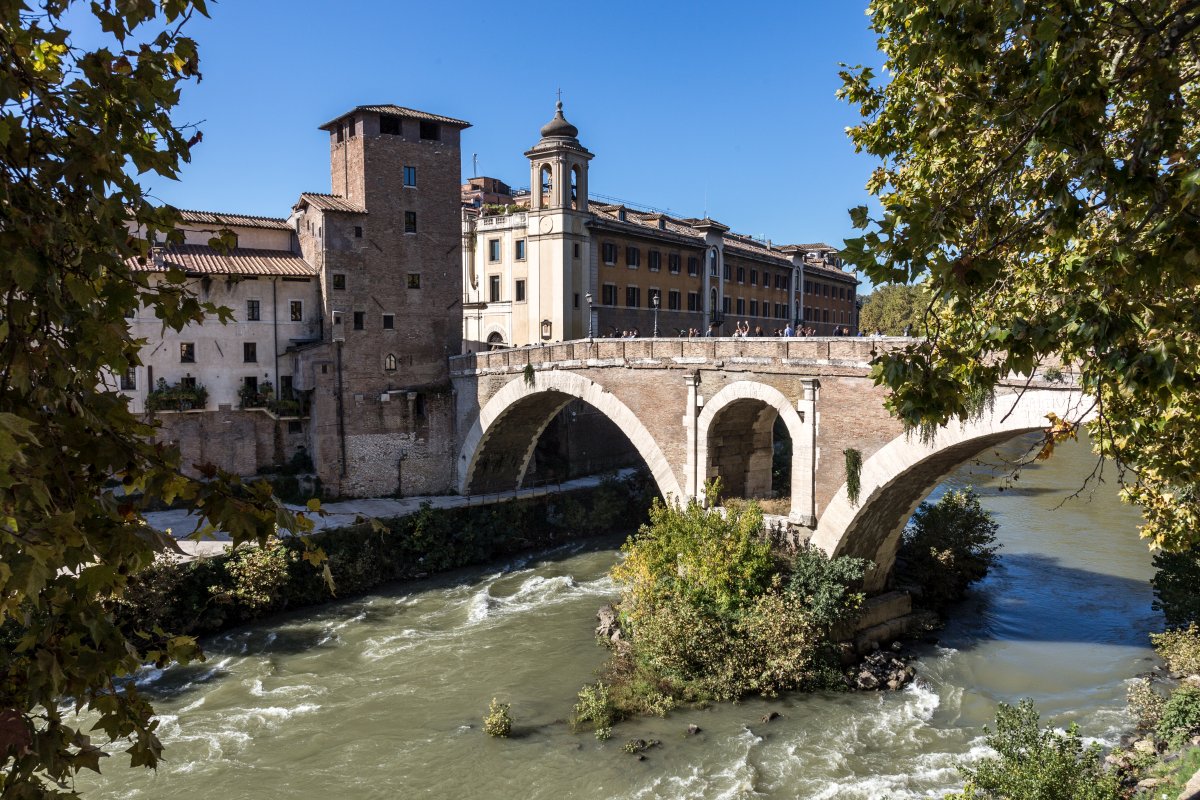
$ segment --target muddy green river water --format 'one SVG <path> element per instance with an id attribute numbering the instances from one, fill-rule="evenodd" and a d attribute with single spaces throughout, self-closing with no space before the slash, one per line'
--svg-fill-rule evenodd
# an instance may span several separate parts
<path id="1" fill-rule="evenodd" d="M 119 755 L 106 761 L 103 777 L 80 776 L 84 797 L 228 800 L 244 798 L 549 798 L 935 798 L 960 783 L 955 764 L 983 755 L 982 726 L 992 721 L 997 702 L 1033 697 L 1048 722 L 1079 721 L 1085 737 L 1113 743 L 1126 725 L 1124 698 L 1127 680 L 1153 666 L 1144 633 L 1160 624 L 1151 606 L 1149 553 L 1136 534 L 1139 515 L 1116 500 L 1111 484 L 1082 499 L 1064 501 L 1095 464 L 1086 445 L 1075 445 L 1022 475 L 1014 488 L 1001 492 L 995 469 L 971 464 L 948 476 L 945 486 L 976 485 L 1001 524 L 1002 559 L 996 571 L 976 588 L 935 644 L 922 645 L 918 683 L 900 692 L 799 695 L 691 710 L 618 725 L 610 742 L 571 733 L 564 722 L 579 690 L 606 656 L 592 640 L 595 610 L 615 594 L 606 572 L 617 556 L 612 548 L 584 543 L 419 583 L 392 586 L 371 595 L 234 631 L 206 642 L 207 663 L 140 675 L 139 682 L 160 709 L 167 757 L 157 772 L 128 769 Z M 512 704 L 516 736 L 495 741 L 482 733 L 480 719 L 493 695 Z M 633 736 L 663 740 L 643 762 L 621 752 L 621 743 Z M 767 725 L 759 720 L 771 709 L 783 715 Z M 697 736 L 684 736 L 689 722 L 703 729 Z"/>

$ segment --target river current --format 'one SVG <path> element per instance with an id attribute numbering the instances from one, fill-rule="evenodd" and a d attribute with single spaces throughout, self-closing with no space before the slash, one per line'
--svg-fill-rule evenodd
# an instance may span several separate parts
<path id="1" fill-rule="evenodd" d="M 592 639 L 595 610 L 616 593 L 605 573 L 617 557 L 611 544 L 583 543 L 418 583 L 396 585 L 366 596 L 233 631 L 205 642 L 207 663 L 141 674 L 139 684 L 158 707 L 166 755 L 157 772 L 128 768 L 118 751 L 104 763 L 104 776 L 80 775 L 77 788 L 88 798 L 291 798 L 313 800 L 336 798 L 936 798 L 960 784 L 956 765 L 985 755 L 982 726 L 993 721 L 996 704 L 1032 696 L 1047 723 L 1078 722 L 1087 738 L 1112 745 L 1129 723 L 1123 705 L 1128 680 L 1154 665 L 1145 634 L 1161 625 L 1152 607 L 1150 553 L 1137 537 L 1138 513 L 1117 501 L 1112 482 L 1068 500 L 1096 464 L 1087 445 L 1076 444 L 1024 472 L 1008 487 L 995 466 L 972 464 L 959 469 L 938 489 L 974 484 L 1000 523 L 1001 563 L 969 596 L 935 644 L 921 645 L 917 683 L 899 692 L 798 695 L 690 710 L 619 724 L 608 742 L 571 732 L 565 723 L 580 685 L 590 681 L 606 654 Z M 483 734 L 480 720 L 493 696 L 512 705 L 514 738 L 496 741 Z M 663 741 L 641 761 L 621 751 L 622 742 L 636 737 Z M 999 450 L 1010 457 L 1023 450 L 1016 441 Z M 782 715 L 768 724 L 760 720 L 771 710 Z M 701 726 L 699 735 L 685 735 L 688 724 Z"/>

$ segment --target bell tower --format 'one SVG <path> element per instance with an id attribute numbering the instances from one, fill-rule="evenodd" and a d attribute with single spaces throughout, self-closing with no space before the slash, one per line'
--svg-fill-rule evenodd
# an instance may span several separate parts
<path id="1" fill-rule="evenodd" d="M 588 209 L 588 167 L 593 155 L 579 141 L 577 128 L 564 118 L 562 102 L 559 98 L 553 119 L 540 129 L 541 139 L 524 154 L 530 160 L 531 188 L 528 217 L 528 306 L 525 319 L 525 342 L 553 342 L 584 338 L 589 328 L 590 305 L 588 295 L 596 296 L 594 259 L 587 225 L 592 216 Z"/>

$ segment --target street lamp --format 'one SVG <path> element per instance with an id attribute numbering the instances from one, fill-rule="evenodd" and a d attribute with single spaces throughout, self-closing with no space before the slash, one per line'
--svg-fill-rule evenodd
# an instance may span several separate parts
<path id="1" fill-rule="evenodd" d="M 593 298 L 590 293 L 585 293 L 585 300 L 587 305 L 588 327 L 588 338 L 590 342 L 593 338 L 592 315 L 592 304 Z"/>
<path id="2" fill-rule="evenodd" d="M 659 335 L 657 318 L 660 300 L 661 291 L 655 291 L 652 297 L 653 315 L 653 338 L 658 338 Z"/>

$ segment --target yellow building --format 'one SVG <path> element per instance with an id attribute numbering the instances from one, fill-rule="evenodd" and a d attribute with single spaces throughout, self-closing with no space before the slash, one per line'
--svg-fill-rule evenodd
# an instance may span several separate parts
<path id="1" fill-rule="evenodd" d="M 718 335 L 732 335 L 739 321 L 768 336 L 789 327 L 810 328 L 818 335 L 831 335 L 840 330 L 857 334 L 855 304 L 858 279 L 843 269 L 834 247 L 825 244 L 780 246 L 731 231 L 729 227 L 711 219 L 684 218 L 588 201 L 588 170 L 593 154 L 580 143 L 577 129 L 564 118 L 560 101 L 553 120 L 541 129 L 541 140 L 524 154 L 530 161 L 530 191 L 503 198 L 493 190 L 504 183 L 488 178 L 473 178 L 464 188 L 463 233 L 464 298 L 463 345 L 466 351 L 613 335 L 672 336 L 712 330 Z M 491 192 L 486 203 L 479 198 L 485 184 Z"/>

